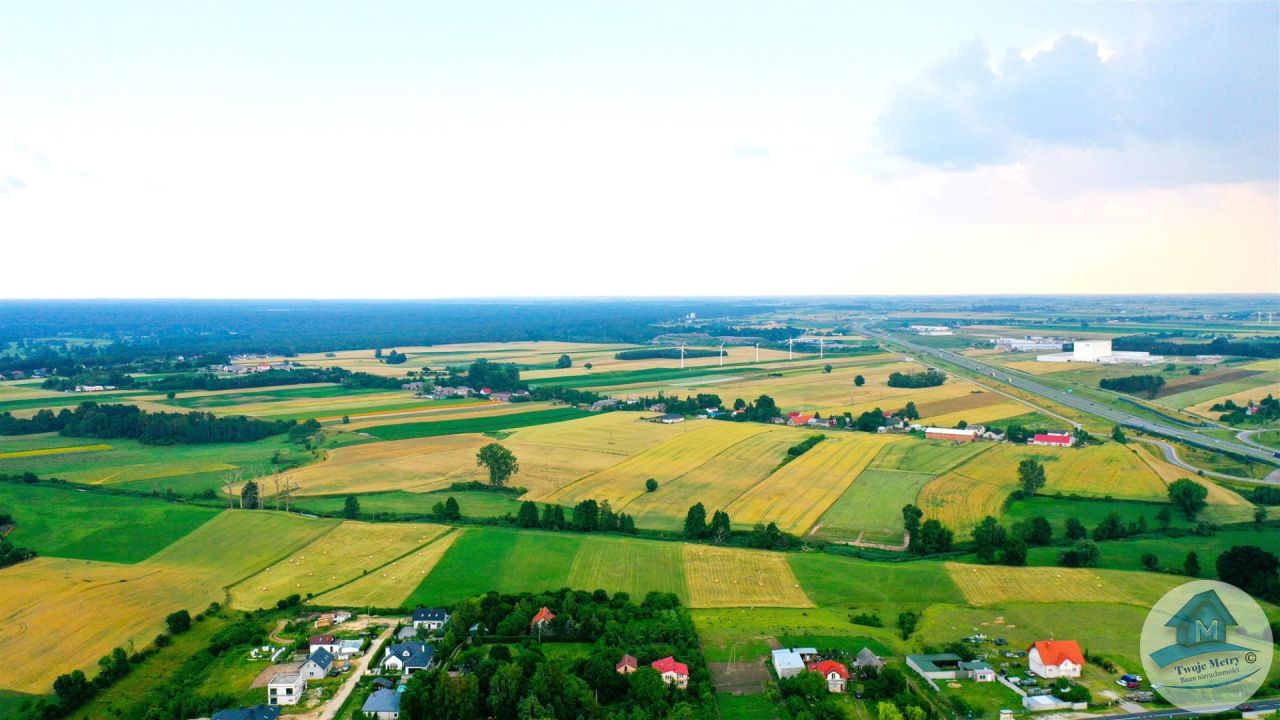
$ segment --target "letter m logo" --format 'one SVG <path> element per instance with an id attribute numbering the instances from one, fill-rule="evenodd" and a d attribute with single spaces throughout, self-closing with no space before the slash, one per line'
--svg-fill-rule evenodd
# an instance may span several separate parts
<path id="1" fill-rule="evenodd" d="M 1193 642 L 1198 643 L 1209 641 L 1221 640 L 1225 634 L 1220 619 L 1214 619 L 1207 624 L 1202 618 L 1195 621 L 1195 628 L 1196 636 Z"/>

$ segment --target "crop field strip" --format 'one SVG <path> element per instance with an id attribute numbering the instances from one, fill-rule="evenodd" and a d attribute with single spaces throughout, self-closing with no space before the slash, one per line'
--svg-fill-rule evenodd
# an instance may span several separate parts
<path id="1" fill-rule="evenodd" d="M 900 542 L 903 536 L 901 508 L 908 504 L 918 504 L 919 490 L 936 476 L 932 474 L 868 468 L 862 471 L 839 498 L 822 515 L 811 533 L 817 537 L 840 540 L 862 540 L 892 544 Z"/>
<path id="2" fill-rule="evenodd" d="M 1205 487 L 1208 491 L 1206 499 L 1209 505 L 1203 512 L 1204 518 L 1212 522 L 1244 522 L 1252 519 L 1253 506 L 1251 502 L 1234 491 L 1210 481 L 1205 480 L 1186 470 L 1165 461 L 1159 450 L 1149 446 L 1135 444 L 1134 451 L 1136 456 L 1161 477 L 1166 484 L 1171 483 L 1183 478 L 1189 479 Z"/>
<path id="3" fill-rule="evenodd" d="M 1155 402 L 1179 409 L 1188 409 L 1206 403 L 1210 406 L 1222 398 L 1233 398 L 1241 395 L 1248 396 L 1243 399 L 1261 400 L 1280 383 L 1280 374 L 1255 371 L 1240 371 L 1253 373 L 1238 379 L 1204 386 L 1166 395 L 1158 396 Z"/>
<path id="4" fill-rule="evenodd" d="M 685 575 L 689 591 L 690 607 L 814 607 L 813 603 L 801 587 L 784 555 L 772 552 L 722 548 L 713 546 L 683 545 Z"/>
<path id="5" fill-rule="evenodd" d="M 98 452 L 112 449 L 112 445 L 102 444 L 64 446 L 25 450 L 4 451 L 0 453 L 0 460 L 80 453 Z"/>
<path id="6" fill-rule="evenodd" d="M 985 566 L 948 562 L 945 566 L 952 579 L 960 589 L 969 604 L 981 606 L 989 606 L 1012 602 L 1034 602 L 1041 603 L 1074 602 L 1111 603 L 1140 605 L 1152 603 L 1165 591 L 1181 583 L 1178 577 L 1153 573 L 1141 574 L 1079 568 L 1041 567 L 1013 568 L 1001 566 Z"/>
<path id="7" fill-rule="evenodd" d="M 627 592 L 634 598 L 641 598 L 649 591 L 670 592 L 679 596 L 683 602 L 688 602 L 689 594 L 685 577 L 682 546 L 678 543 L 656 543 L 616 537 L 602 537 L 583 543 L 571 566 L 568 583 L 570 587 L 588 589 L 604 589 L 612 593 L 622 591 Z"/>
<path id="8" fill-rule="evenodd" d="M 249 609 L 272 607 L 275 602 L 292 594 L 305 596 L 333 589 L 365 574 L 377 572 L 387 565 L 427 545 L 449 529 L 444 526 L 426 524 L 362 523 L 347 521 L 304 546 L 288 557 L 233 586 L 230 590 L 233 606 Z"/>
<path id="9" fill-rule="evenodd" d="M 528 412 L 463 418 L 459 419 L 382 425 L 375 425 L 364 428 L 363 433 L 385 440 L 395 440 L 465 433 L 489 433 L 588 417 L 588 412 L 576 408 L 558 407 Z"/>
<path id="10" fill-rule="evenodd" d="M 906 440 L 900 435 L 860 435 L 846 434 L 831 437 L 754 485 L 727 507 L 730 517 L 743 524 L 775 522 L 785 531 L 802 535 L 818 522 L 820 517 L 832 506 L 885 446 Z"/>
<path id="11" fill-rule="evenodd" d="M 321 594 L 311 601 L 317 604 L 329 606 L 370 607 L 398 606 L 405 601 L 413 590 L 419 586 L 456 540 L 461 536 L 463 531 L 455 529 L 448 529 L 427 544 L 402 557 Z"/>

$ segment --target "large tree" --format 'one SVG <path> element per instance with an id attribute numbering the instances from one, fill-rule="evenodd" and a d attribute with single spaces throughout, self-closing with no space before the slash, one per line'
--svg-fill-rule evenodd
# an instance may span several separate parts
<path id="1" fill-rule="evenodd" d="M 347 519 L 355 519 L 359 517 L 360 511 L 360 507 L 358 499 L 355 495 L 348 495 L 344 502 L 343 517 Z"/>
<path id="2" fill-rule="evenodd" d="M 515 474 L 519 472 L 519 465 L 516 456 L 508 449 L 497 443 L 488 443 L 477 452 L 477 465 L 487 468 L 491 485 L 501 487 Z"/>
<path id="3" fill-rule="evenodd" d="M 1207 488 L 1192 480 L 1184 478 L 1171 483 L 1168 488 L 1168 495 L 1171 502 L 1189 520 L 1193 520 L 1199 512 L 1207 506 Z"/>
<path id="4" fill-rule="evenodd" d="M 984 562 L 993 562 L 997 551 L 1005 546 L 1006 538 L 1006 531 L 993 516 L 986 516 L 972 531 L 977 556 Z"/>
<path id="5" fill-rule="evenodd" d="M 1046 484 L 1046 477 L 1043 465 L 1034 458 L 1025 458 L 1019 463 L 1018 470 L 1019 481 L 1023 494 L 1028 497 L 1034 496 L 1036 492 Z"/>
<path id="6" fill-rule="evenodd" d="M 689 508 L 684 525 L 684 537 L 691 539 L 696 539 L 704 537 L 708 533 L 706 509 L 702 503 L 697 503 Z"/>
<path id="7" fill-rule="evenodd" d="M 260 497 L 258 484 L 255 481 L 251 480 L 246 482 L 241 491 L 241 507 L 248 509 L 258 509 L 260 502 Z"/>
<path id="8" fill-rule="evenodd" d="M 1216 563 L 1217 574 L 1221 581 L 1234 585 L 1254 596 L 1274 601 L 1280 599 L 1280 560 L 1272 553 L 1252 545 L 1235 546 L 1218 556 Z"/>

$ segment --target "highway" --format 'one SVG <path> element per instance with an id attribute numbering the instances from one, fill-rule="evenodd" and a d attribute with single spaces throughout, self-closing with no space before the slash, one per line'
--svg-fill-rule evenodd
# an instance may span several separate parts
<path id="1" fill-rule="evenodd" d="M 1095 716 L 1109 720 L 1142 720 L 1158 718 L 1185 718 L 1202 716 L 1204 713 L 1173 708 L 1161 710 L 1136 713 L 1111 714 Z M 1280 700 L 1271 699 L 1253 701 L 1241 704 L 1252 708 L 1251 713 L 1256 712 L 1260 713 L 1280 709 Z"/>
<path id="2" fill-rule="evenodd" d="M 1058 403 L 1105 419 L 1120 425 L 1149 433 L 1168 437 L 1211 450 L 1226 451 L 1275 465 L 1277 461 L 1268 450 L 1249 444 L 1206 437 L 1188 429 L 1148 420 L 1115 408 L 1048 386 L 1015 372 L 946 350 L 930 347 L 858 325 L 854 331 L 885 342 L 905 348 L 916 354 L 940 359 L 979 374 L 995 378 L 999 381 Z M 1276 473 L 1272 473 L 1267 479 L 1254 482 L 1275 482 Z"/>

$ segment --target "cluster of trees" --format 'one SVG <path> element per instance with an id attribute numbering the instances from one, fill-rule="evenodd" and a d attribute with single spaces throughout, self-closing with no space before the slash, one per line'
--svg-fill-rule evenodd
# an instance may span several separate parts
<path id="1" fill-rule="evenodd" d="M 1015 526 L 1012 531 L 1006 530 L 993 516 L 987 516 L 973 529 L 972 534 L 976 554 L 981 561 L 989 563 L 998 562 L 1003 565 L 1016 566 L 1026 566 L 1029 545 L 1045 545 L 1052 541 L 1052 528 L 1042 516 Z"/>
<path id="2" fill-rule="evenodd" d="M 0 568 L 7 567 L 36 557 L 35 551 L 12 544 L 6 537 L 7 530 L 16 524 L 10 513 L 0 511 Z"/>
<path id="3" fill-rule="evenodd" d="M 712 393 L 699 393 L 694 396 L 687 396 L 682 399 L 676 396 L 668 396 L 661 391 L 654 397 L 642 397 L 630 403 L 629 406 L 646 407 L 659 403 L 664 405 L 667 413 L 685 415 L 696 415 L 702 413 L 711 408 L 721 408 L 723 401 L 719 395 Z M 747 407 L 745 402 L 738 399 L 739 407 Z"/>
<path id="4" fill-rule="evenodd" d="M 624 360 L 657 359 L 678 359 L 682 356 L 679 348 L 641 348 L 621 351 L 615 354 L 615 359 Z M 722 353 L 719 349 L 706 349 L 686 348 L 682 357 L 689 358 L 716 357 Z"/>
<path id="5" fill-rule="evenodd" d="M 732 521 L 725 510 L 716 510 L 708 521 L 707 510 L 701 502 L 688 508 L 682 532 L 685 539 L 722 544 L 729 543 L 739 536 L 738 542 L 748 547 L 762 549 L 786 550 L 796 545 L 798 540 L 795 536 L 783 531 L 774 523 L 757 523 L 749 533 L 735 533 L 732 529 Z"/>
<path id="6" fill-rule="evenodd" d="M 786 464 L 802 455 L 824 440 L 826 436 L 820 433 L 809 436 L 800 442 L 788 448 L 780 466 Z"/>
<path id="7" fill-rule="evenodd" d="M 603 395 L 591 391 L 552 386 L 539 386 L 531 389 L 527 399 L 533 401 L 560 401 L 570 405 L 590 404 L 602 399 Z M 517 402 L 525 401 L 523 397 L 513 396 L 512 401 Z"/>
<path id="8" fill-rule="evenodd" d="M 796 720 L 842 720 L 847 717 L 844 704 L 827 690 L 826 679 L 816 672 L 804 671 L 791 677 L 779 680 L 776 687 L 769 690 L 766 695 L 781 707 L 786 717 Z M 929 714 L 922 698 L 910 692 L 905 675 L 895 668 L 887 667 L 877 671 L 873 668 L 859 668 L 851 671 L 862 684 L 862 699 L 875 704 L 875 717 L 879 720 L 926 720 Z"/>
<path id="9" fill-rule="evenodd" d="M 588 499 L 577 504 L 566 518 L 564 506 L 545 504 L 540 514 L 536 502 L 530 501 L 523 502 L 515 519 L 516 524 L 525 528 L 538 528 L 554 530 L 570 530 L 582 532 L 618 532 L 630 534 L 636 534 L 634 518 L 628 514 L 614 512 L 608 500 L 598 503 L 594 500 Z"/>
<path id="10" fill-rule="evenodd" d="M 889 387 L 908 388 L 923 388 L 939 386 L 945 382 L 947 377 L 945 373 L 938 370 L 931 369 L 920 373 L 908 373 L 894 372 L 890 374 L 887 383 Z"/>
<path id="11" fill-rule="evenodd" d="M 219 417 L 209 413 L 195 412 L 183 413 L 149 412 L 132 405 L 100 405 L 94 402 L 84 402 L 73 411 L 65 409 L 56 414 L 49 410 L 42 410 L 30 419 L 17 419 L 7 412 L 0 414 L 0 435 L 14 435 L 56 431 L 67 437 L 122 438 L 133 439 L 145 444 L 199 444 L 254 441 L 293 430 L 298 425 L 292 421 L 267 421 L 240 416 Z"/>
<path id="12" fill-rule="evenodd" d="M 500 595 L 494 592 L 455 605 L 450 627 L 466 628 L 478 622 L 503 637 L 527 635 L 532 616 L 543 606 L 553 608 L 555 617 L 543 632 L 543 637 L 593 644 L 588 654 L 573 660 L 544 653 L 540 643 L 526 639 L 515 654 L 507 645 L 478 645 L 460 651 L 451 664 L 456 676 L 440 668 L 412 675 L 400 703 L 404 720 L 547 719 L 655 720 L 659 718 L 710 720 L 716 716 L 710 678 L 690 616 L 673 594 L 651 593 L 638 605 L 625 593 L 588 592 L 565 590 L 538 595 Z M 690 681 L 686 691 L 666 685 L 649 662 L 671 655 L 689 666 Z M 628 675 L 617 674 L 615 666 L 624 653 L 637 657 L 639 669 Z M 440 650 L 447 653 L 457 641 L 448 629 Z"/>
<path id="13" fill-rule="evenodd" d="M 555 364 L 555 369 L 566 369 L 572 367 L 572 358 L 567 354 L 560 355 Z"/>
<path id="14" fill-rule="evenodd" d="M 1276 555 L 1257 546 L 1234 546 L 1217 557 L 1216 568 L 1219 579 L 1236 586 L 1254 596 L 1274 603 L 1280 601 L 1280 560 Z"/>
<path id="15" fill-rule="evenodd" d="M 459 367 L 448 367 L 449 375 L 442 383 L 451 386 L 466 386 L 477 390 L 486 387 L 496 392 L 508 392 L 527 389 L 527 384 L 520 380 L 520 370 L 517 365 L 510 363 L 493 363 L 485 358 L 477 358 L 464 370 Z"/>
<path id="16" fill-rule="evenodd" d="M 1154 398 L 1165 384 L 1164 378 L 1158 375 L 1133 375 L 1114 378 L 1104 378 L 1099 381 L 1099 388 L 1130 394 L 1146 393 L 1149 398 Z"/>
<path id="17" fill-rule="evenodd" d="M 1246 403 L 1246 407 L 1242 407 L 1229 399 L 1222 403 L 1213 404 L 1211 411 L 1224 413 L 1218 418 L 1223 422 L 1239 425 L 1247 422 L 1262 423 L 1280 419 L 1280 400 L 1276 399 L 1272 394 L 1268 394 L 1265 398 L 1257 403 L 1252 414 L 1248 414 L 1248 406 L 1255 405 L 1251 401 Z"/>
<path id="18" fill-rule="evenodd" d="M 1272 339 L 1259 339 L 1244 341 L 1233 341 L 1223 337 L 1217 337 L 1207 343 L 1188 343 L 1168 342 L 1165 338 L 1181 336 L 1181 333 L 1160 333 L 1162 334 L 1119 337 L 1112 340 L 1114 350 L 1133 351 L 1146 351 L 1153 354 L 1170 356 L 1227 355 L 1261 358 L 1280 358 L 1280 343 Z"/>
<path id="19" fill-rule="evenodd" d="M 337 383 L 352 389 L 399 389 L 403 383 L 401 379 L 351 371 L 336 367 L 322 369 L 314 368 L 295 368 L 291 370 L 269 370 L 261 372 L 227 376 L 210 373 L 191 373 L 171 375 L 147 383 L 147 387 L 158 391 L 221 390 L 250 389 L 261 387 L 318 383 Z"/>
<path id="20" fill-rule="evenodd" d="M 926 555 L 951 552 L 954 541 L 954 532 L 935 519 L 923 520 L 923 510 L 913 504 L 906 504 L 902 510 L 904 530 L 908 537 L 908 552 L 917 555 Z"/>
<path id="21" fill-rule="evenodd" d="M 388 354 L 383 355 L 380 348 L 375 352 L 375 356 L 380 359 L 384 364 L 393 365 L 403 364 L 407 362 L 408 356 L 393 349 Z"/>
<path id="22" fill-rule="evenodd" d="M 70 391 L 81 385 L 89 385 L 113 386 L 119 388 L 126 388 L 133 387 L 136 381 L 134 377 L 125 373 L 115 370 L 91 370 L 80 367 L 66 376 L 58 375 L 46 378 L 40 385 L 44 389 L 58 391 Z"/>

